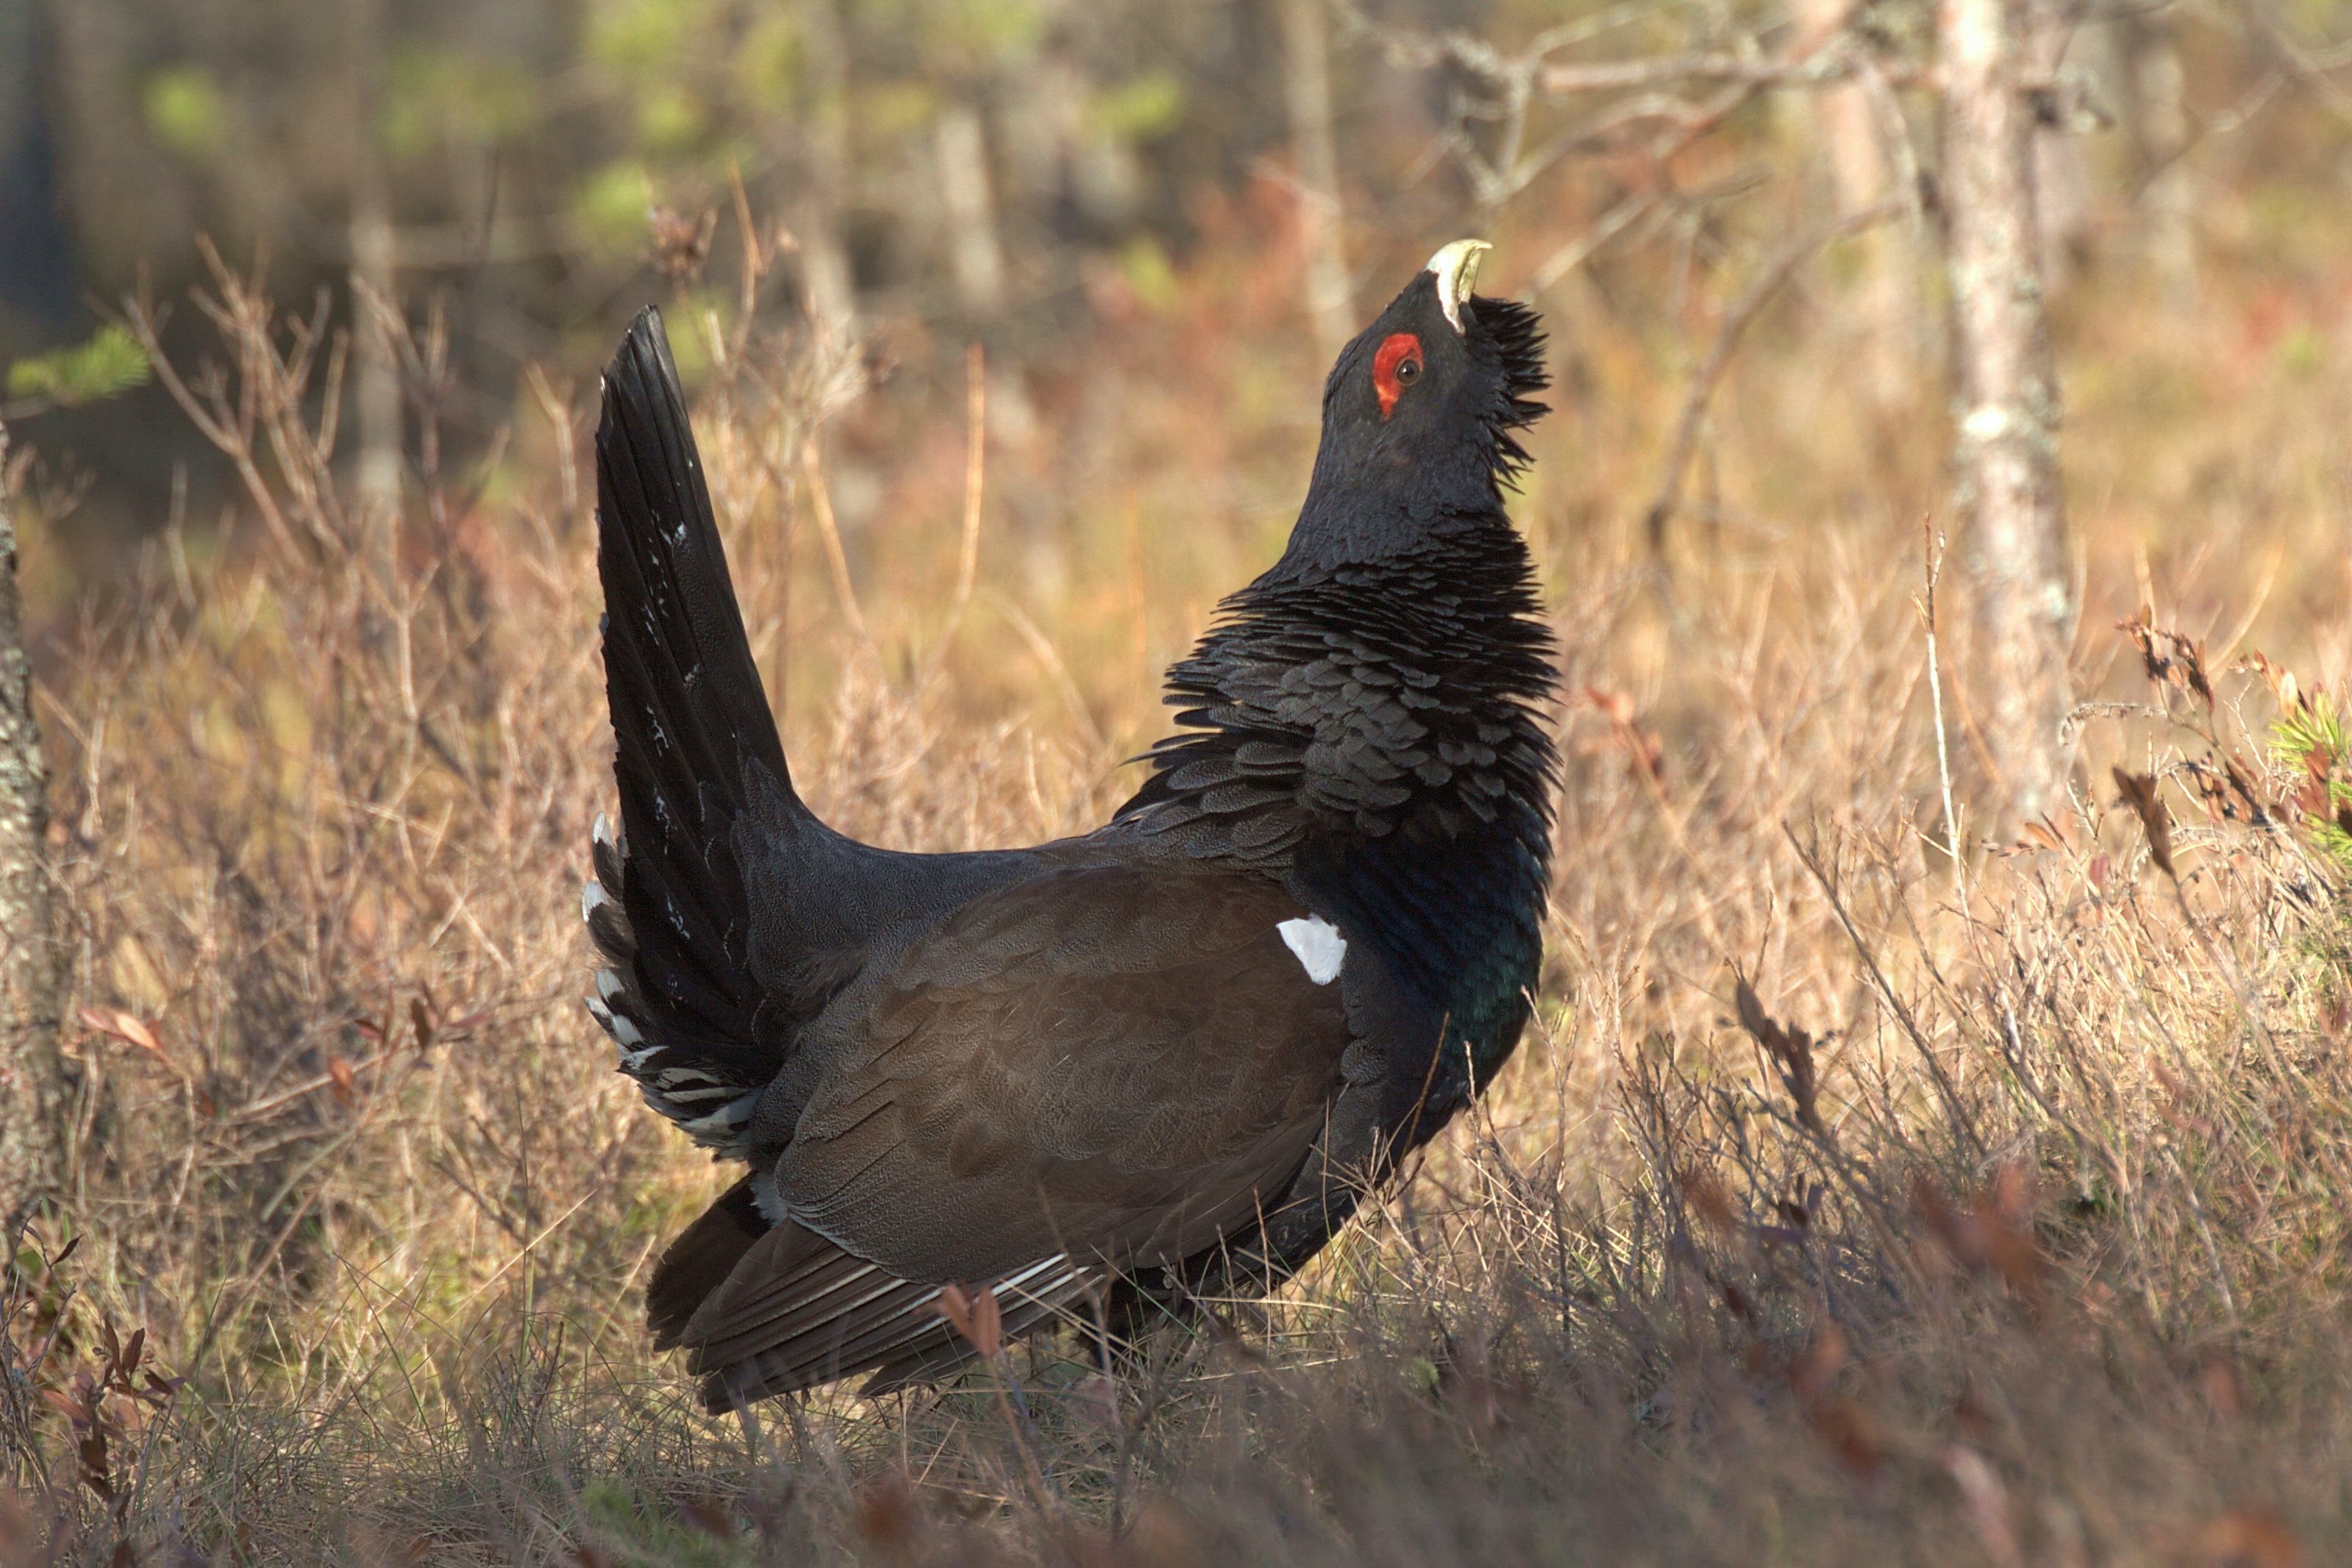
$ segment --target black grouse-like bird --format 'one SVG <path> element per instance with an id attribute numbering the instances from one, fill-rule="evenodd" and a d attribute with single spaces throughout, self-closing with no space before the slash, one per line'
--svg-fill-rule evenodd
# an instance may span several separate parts
<path id="1" fill-rule="evenodd" d="M 1528 555 L 1502 505 L 1546 383 L 1537 317 L 1519 303 L 1469 296 L 1480 243 L 1445 247 L 1339 357 L 1324 391 L 1322 437 L 1304 507 L 1281 560 L 1237 595 L 1168 682 L 1179 730 L 1150 752 L 1150 777 L 1108 825 L 1084 837 L 1025 849 L 927 856 L 875 849 L 833 832 L 799 800 L 742 625 L 663 327 L 651 310 L 636 318 L 605 378 L 596 459 L 604 641 L 622 833 L 599 819 L 584 914 L 604 962 L 589 1005 L 651 1106 L 749 1173 L 670 1245 L 647 1292 L 656 1343 L 684 1347 L 712 1409 L 872 1371 L 872 1389 L 937 1376 L 969 1355 L 939 1310 L 943 1284 L 995 1289 L 1008 1338 L 1074 1313 L 1102 1289 L 1169 1297 L 1271 1289 L 1318 1251 L 1372 1184 L 1476 1095 L 1517 1043 L 1538 973 L 1556 762 L 1540 711 L 1556 679 Z"/>

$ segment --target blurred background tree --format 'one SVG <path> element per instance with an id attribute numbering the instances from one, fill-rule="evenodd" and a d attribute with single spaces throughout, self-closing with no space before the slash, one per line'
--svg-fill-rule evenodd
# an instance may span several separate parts
<path id="1" fill-rule="evenodd" d="M 1255 0 L 1177 5 L 1034 0 L 15 0 L 0 22 L 0 360 L 51 349 L 92 329 L 84 301 L 113 300 L 145 278 L 166 298 L 198 273 L 197 234 L 237 261 L 266 253 L 281 292 L 346 291 L 352 271 L 413 301 L 444 291 L 467 356 L 468 423 L 486 435 L 529 363 L 586 370 L 648 281 L 648 210 L 719 210 L 739 170 L 755 213 L 780 217 L 794 249 L 773 308 L 831 319 L 979 330 L 1017 346 L 1089 329 L 1086 277 L 1108 268 L 1147 299 L 1219 231 L 1210 209 L 1266 179 L 1303 211 L 1301 322 L 1329 337 L 1361 277 L 1389 271 L 1443 221 L 1475 226 L 1518 203 L 1572 237 L 1633 194 L 1645 215 L 1628 240 L 1687 275 L 1725 259 L 1731 230 L 1759 218 L 1761 186 L 1800 174 L 1851 207 L 1894 188 L 1888 121 L 1933 114 L 1916 87 L 1933 23 L 1917 4 L 1743 5 L 1466 0 L 1357 7 Z M 2239 7 L 2073 6 L 2053 20 L 2046 78 L 2072 72 L 2122 130 L 2086 155 L 2056 126 L 2042 148 L 2053 247 L 2147 253 L 2178 292 L 2195 273 L 2195 182 L 2248 167 L 2225 143 L 2312 89 L 2337 62 L 2297 55 L 2283 23 Z M 1764 62 L 1867 56 L 1800 112 L 1767 112 L 1766 81 L 1717 75 L 1720 111 L 1669 75 L 1578 86 L 1593 63 L 1721 51 Z M 1850 329 L 1905 342 L 1931 330 L 1895 237 L 1858 261 L 1877 289 Z M 121 411 L 85 422 L 118 472 L 160 496 L 163 469 L 100 436 Z M 1534 62 L 1517 93 L 1481 68 L 1515 58 Z M 1916 355 L 1889 352 L 1872 384 L 1899 383 Z M 2295 28 L 2327 32 L 2326 5 L 2297 9 Z M 1638 136 L 1681 118 L 1680 146 Z"/>
<path id="2" fill-rule="evenodd" d="M 235 492 L 224 467 L 154 386 L 110 401 L 37 393 L 72 362 L 95 376 L 121 342 L 94 335 L 128 292 L 170 301 L 205 274 L 199 238 L 352 335 L 339 455 L 387 551 L 429 461 L 498 485 L 549 399 L 591 377 L 630 310 L 662 298 L 702 329 L 675 333 L 691 378 L 751 314 L 856 340 L 892 408 L 840 437 L 832 482 L 853 565 L 892 493 L 893 443 L 961 408 L 962 346 L 984 343 L 997 486 L 1029 578 L 1059 583 L 1074 548 L 1057 519 L 1076 466 L 1107 464 L 1108 407 L 1176 360 L 1215 366 L 1223 419 L 1295 437 L 1311 426 L 1321 366 L 1367 300 L 1444 239 L 1474 231 L 1505 241 L 1488 284 L 1537 298 L 1550 318 L 1570 405 L 1603 333 L 1643 346 L 1648 378 L 1680 399 L 1657 439 L 1656 485 L 1620 500 L 1665 559 L 1684 529 L 1718 530 L 1738 509 L 1717 469 L 1717 384 L 1748 328 L 1830 335 L 1856 367 L 1837 407 L 1890 454 L 1885 502 L 1967 512 L 1984 484 L 1907 488 L 1902 452 L 1943 454 L 1969 301 L 1944 270 L 1954 201 L 1979 199 L 1940 141 L 1950 72 L 1923 0 L 12 0 L 0 17 L 0 350 L 44 454 L 92 479 L 64 544 L 79 576 L 103 579 L 172 517 L 200 549 Z M 2147 321 L 2184 328 L 2208 305 L 2208 255 L 2252 244 L 2313 247 L 2342 198 L 2345 6 L 2019 3 L 1968 12 L 2012 20 L 2032 230 L 2030 291 L 2056 306 L 2091 284 Z M 453 353 L 446 367 L 395 363 L 394 327 L 433 311 Z M 2013 584 L 2044 624 L 2026 669 L 2063 657 L 2065 616 Z M 2054 583 L 2066 556 L 2045 539 L 2030 573 Z M 2015 720 L 2038 734 L 2063 701 L 2053 697 Z M 163 337 L 168 350 L 202 323 L 184 309 Z M 2044 474 L 2044 533 L 2056 539 L 2055 480 Z M 747 293 L 742 256 L 776 262 Z"/>

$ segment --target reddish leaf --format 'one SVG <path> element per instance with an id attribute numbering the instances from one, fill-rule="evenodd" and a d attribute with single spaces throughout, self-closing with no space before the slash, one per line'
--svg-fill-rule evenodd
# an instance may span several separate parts
<path id="1" fill-rule="evenodd" d="M 714 206 L 695 216 L 655 205 L 648 215 L 656 266 L 673 281 L 690 280 L 700 274 L 707 260 L 719 215 Z"/>
<path id="2" fill-rule="evenodd" d="M 1003 1345 L 1001 1310 L 995 1291 L 992 1289 L 979 1293 L 973 1303 L 971 1342 L 982 1356 L 993 1358 Z"/>
<path id="3" fill-rule="evenodd" d="M 1817 1074 L 1812 1054 L 1814 1041 L 1805 1030 L 1781 1025 L 1765 1013 L 1758 997 L 1743 975 L 1736 977 L 1735 1004 L 1742 1027 L 1768 1052 L 1794 1103 L 1800 1123 L 1821 1137 L 1828 1138 L 1828 1130 L 1819 1115 Z"/>
<path id="4" fill-rule="evenodd" d="M 2051 850 L 2063 851 L 2067 846 L 2063 831 L 2052 818 L 2047 816 L 2024 823 L 2021 831 L 2040 847 Z"/>
<path id="5" fill-rule="evenodd" d="M 79 1021 L 93 1031 L 117 1038 L 151 1054 L 165 1066 L 176 1068 L 152 1028 L 138 1017 L 125 1011 L 86 1007 L 79 1010 Z"/>
<path id="6" fill-rule="evenodd" d="M 2117 623 L 2117 627 L 2130 637 L 2141 653 L 2145 671 L 2151 681 L 2186 689 L 2200 698 L 2210 710 L 2216 700 L 2203 665 L 2203 644 L 2172 631 L 2152 626 L 2152 611 L 2145 605 L 2132 618 Z"/>
<path id="7" fill-rule="evenodd" d="M 1924 1178 L 1914 1186 L 1914 1205 L 1929 1233 L 1951 1259 L 1973 1272 L 1996 1274 L 2029 1306 L 2040 1304 L 2045 1264 L 2029 1226 L 2035 1198 L 2030 1174 L 2021 1163 L 2003 1166 L 1990 1187 L 1956 1208 Z"/>
<path id="8" fill-rule="evenodd" d="M 2223 1568 L 2301 1568 L 2305 1559 L 2300 1540 L 2290 1528 L 2266 1510 L 2243 1508 L 2231 1510 L 2208 1521 L 2198 1532 L 2196 1547 L 2208 1561 Z"/>
<path id="9" fill-rule="evenodd" d="M 1684 1197 L 1690 1209 L 1705 1226 L 1719 1234 L 1728 1234 L 1735 1230 L 1737 1222 L 1733 1205 L 1720 1179 L 1711 1171 L 1700 1168 L 1685 1173 L 1681 1183 Z"/>
<path id="10" fill-rule="evenodd" d="M 1825 1396 L 1834 1377 L 1847 1360 L 1846 1342 L 1841 1330 L 1832 1322 L 1824 1322 L 1805 1352 L 1790 1365 L 1788 1375 L 1791 1389 L 1801 1402 L 1811 1405 Z"/>
<path id="11" fill-rule="evenodd" d="M 1609 720 L 1615 743 L 1626 752 L 1638 773 L 1653 785 L 1663 784 L 1663 742 L 1646 732 L 1635 721 L 1633 700 L 1623 694 L 1589 686 L 1583 689 L 1583 699 Z"/>
<path id="12" fill-rule="evenodd" d="M 887 1472 L 861 1490 L 857 1498 L 856 1528 L 862 1537 L 893 1555 L 903 1552 L 913 1541 L 917 1521 L 912 1490 L 904 1474 L 895 1469 Z"/>
<path id="13" fill-rule="evenodd" d="M 2121 803 L 2130 807 L 2141 822 L 2147 839 L 2151 859 L 2168 877 L 2178 879 L 2172 858 L 2168 815 L 2158 792 L 2158 780 L 2151 774 L 2135 774 L 2117 765 L 2110 770 L 2122 793 Z"/>
<path id="14" fill-rule="evenodd" d="M 720 1540 L 730 1540 L 737 1534 L 737 1525 L 731 1511 L 719 1499 L 696 1497 L 685 1500 L 680 1505 L 680 1514 L 688 1526 L 700 1533 Z"/>
<path id="15" fill-rule="evenodd" d="M 2265 683 L 2283 710 L 2291 712 L 2302 705 L 2301 694 L 2294 675 L 2258 651 L 2250 654 L 2239 661 L 2237 668 L 2253 672 Z"/>
<path id="16" fill-rule="evenodd" d="M 2243 1402 L 2240 1381 L 2231 1363 L 2218 1352 L 2208 1357 L 2200 1369 L 2200 1383 L 2208 1405 L 2224 1420 L 2233 1421 L 2242 1413 Z"/>
<path id="17" fill-rule="evenodd" d="M 935 1305 L 936 1310 L 946 1319 L 958 1335 L 969 1342 L 971 1337 L 971 1291 L 961 1283 L 950 1281 L 940 1288 Z"/>

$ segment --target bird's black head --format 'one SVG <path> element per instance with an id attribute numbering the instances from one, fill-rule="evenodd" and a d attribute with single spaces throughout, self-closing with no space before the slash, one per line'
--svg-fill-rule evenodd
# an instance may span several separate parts
<path id="1" fill-rule="evenodd" d="M 1505 526 L 1501 491 L 1530 460 L 1513 435 L 1549 410 L 1533 397 L 1547 385 L 1538 318 L 1519 302 L 1469 295 L 1484 242 L 1458 241 L 1441 249 L 1365 331 L 1343 350 L 1326 384 L 1321 440 L 1307 498 L 1277 574 L 1302 575 L 1402 552 L 1433 535 L 1484 526 Z"/>

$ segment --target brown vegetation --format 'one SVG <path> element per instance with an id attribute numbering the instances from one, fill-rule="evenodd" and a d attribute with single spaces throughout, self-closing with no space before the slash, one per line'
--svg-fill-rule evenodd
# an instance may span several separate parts
<path id="1" fill-rule="evenodd" d="M 1977 668 L 1964 616 L 1923 626 L 1941 442 L 1823 414 L 1837 348 L 1788 332 L 1731 366 L 1717 399 L 1714 466 L 1662 590 L 1632 497 L 1647 493 L 1674 398 L 1631 333 L 1597 310 L 1554 318 L 1572 364 L 1519 514 L 1545 566 L 1568 664 L 1559 719 L 1570 767 L 1539 1024 L 1486 1103 L 1293 1289 L 1105 1363 L 1084 1337 L 1003 1354 L 941 1393 L 770 1407 L 755 1428 L 704 1419 L 638 1327 L 651 1250 L 721 1182 L 635 1101 L 578 1003 L 588 952 L 576 917 L 590 820 L 609 795 L 576 395 L 518 434 L 529 479 L 494 493 L 436 473 L 388 584 L 350 521 L 310 397 L 331 353 L 226 274 L 212 295 L 226 378 L 180 384 L 250 478 L 251 537 L 207 564 L 167 535 L 121 595 L 91 601 L 44 687 L 70 967 L 67 1045 L 80 1082 L 65 1198 L 24 1242 L 5 1285 L 0 1562 L 745 1563 L 853 1555 L 879 1562 L 2284 1564 L 2336 1561 L 2347 1548 L 2347 924 L 2331 839 L 2341 748 L 2273 745 L 2281 715 L 2315 735 L 2350 647 L 2337 493 L 2342 386 L 2266 353 L 2234 309 L 2178 333 L 2073 331 L 2073 477 L 2086 555 L 2074 794 L 2015 841 L 1983 847 Z M 824 344 L 717 341 L 703 432 L 740 587 L 808 799 L 845 831 L 935 849 L 1039 838 L 1092 823 L 1122 794 L 1119 760 L 1159 730 L 1152 674 L 1279 538 L 1311 434 L 1249 413 L 1254 384 L 1313 376 L 1296 347 L 1204 336 L 1251 296 L 1296 298 L 1295 279 L 1202 263 L 1184 314 L 1106 332 L 1092 370 L 1099 416 L 1065 451 L 1070 583 L 1020 584 L 1024 524 L 986 510 L 976 591 L 963 567 L 962 384 L 922 416 L 859 405 L 898 487 L 854 552 L 835 552 L 801 439 L 847 371 Z M 428 331 L 405 356 L 423 421 L 442 352 Z"/>

